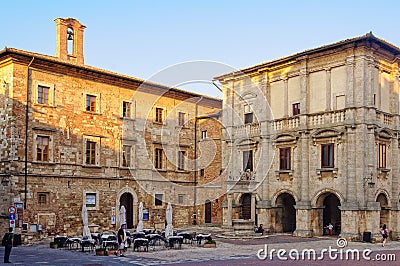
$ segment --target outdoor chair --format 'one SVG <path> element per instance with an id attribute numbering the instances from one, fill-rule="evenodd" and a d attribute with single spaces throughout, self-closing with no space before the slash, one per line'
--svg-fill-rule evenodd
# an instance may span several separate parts
<path id="1" fill-rule="evenodd" d="M 197 235 L 196 236 L 196 241 L 198 246 L 200 246 L 202 241 L 205 240 L 210 241 L 212 240 L 211 235 L 212 234 L 199 234 Z"/>
<path id="2" fill-rule="evenodd" d="M 181 236 L 170 236 L 168 239 L 169 248 L 176 248 L 181 249 L 183 241 L 183 237 Z"/>
<path id="3" fill-rule="evenodd" d="M 182 236 L 183 238 L 183 243 L 187 244 L 191 244 L 193 239 L 193 233 L 185 232 L 181 232 L 176 234 L 178 235 L 176 236 Z"/>
<path id="4" fill-rule="evenodd" d="M 81 251 L 84 252 L 86 251 L 84 250 L 88 250 L 90 252 L 95 250 L 95 246 L 96 240 L 92 239 L 82 239 L 80 243 L 81 247 Z"/>
<path id="5" fill-rule="evenodd" d="M 145 238 L 136 238 L 135 240 L 134 238 L 133 245 L 133 251 L 137 250 L 138 252 L 142 247 L 144 250 L 144 251 L 148 252 L 149 240 Z"/>
<path id="6" fill-rule="evenodd" d="M 168 242 L 165 238 L 158 234 L 150 234 L 146 235 L 146 237 L 149 241 L 149 246 L 152 247 L 153 251 L 155 250 L 156 246 L 167 247 L 168 247 Z"/>
<path id="7" fill-rule="evenodd" d="M 80 244 L 81 240 L 80 238 L 74 237 L 68 237 L 66 241 L 65 242 L 65 246 L 66 248 L 71 250 L 72 249 L 79 249 Z"/>

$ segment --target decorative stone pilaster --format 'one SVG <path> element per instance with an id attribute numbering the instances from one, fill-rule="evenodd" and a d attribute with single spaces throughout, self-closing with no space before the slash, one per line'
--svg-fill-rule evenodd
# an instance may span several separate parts
<path id="1" fill-rule="evenodd" d="M 312 224 L 312 211 L 311 206 L 309 201 L 301 201 L 297 203 L 295 207 L 296 211 L 296 229 L 293 233 L 294 236 L 307 237 L 311 237 L 314 235 L 313 232 L 311 224 Z"/>
<path id="2" fill-rule="evenodd" d="M 359 230 L 358 232 L 359 216 L 359 209 L 357 204 L 353 203 L 346 202 L 339 207 L 341 211 L 341 231 L 340 236 L 349 240 L 358 240 L 360 239 Z"/>

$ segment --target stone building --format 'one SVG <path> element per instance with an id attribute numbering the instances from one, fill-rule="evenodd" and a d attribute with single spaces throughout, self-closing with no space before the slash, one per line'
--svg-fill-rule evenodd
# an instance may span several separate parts
<path id="1" fill-rule="evenodd" d="M 399 48 L 369 33 L 362 36 L 313 49 L 216 77 L 223 86 L 223 124 L 226 128 L 223 138 L 223 164 L 227 165 L 227 185 L 229 189 L 223 208 L 223 225 L 235 228 L 247 222 L 251 225 L 263 223 L 266 228 L 273 232 L 292 232 L 298 236 L 318 236 L 324 234 L 326 225 L 333 223 L 335 233 L 350 239 L 359 239 L 371 232 L 373 238 L 380 238 L 379 229 L 382 224 L 387 224 L 392 238 L 397 240 L 400 230 L 399 179 L 400 175 L 399 134 Z"/>
<path id="2" fill-rule="evenodd" d="M 33 232 L 40 229 L 48 233 L 79 235 L 82 231 L 81 208 L 86 203 L 91 231 L 114 230 L 119 224 L 118 212 L 122 204 L 127 208 L 127 228 L 134 228 L 138 221 L 138 202 L 144 202 L 144 228 L 164 228 L 166 202 L 173 203 L 174 226 L 208 223 L 222 224 L 221 200 L 214 196 L 221 187 L 221 182 L 213 183 L 220 175 L 221 167 L 220 118 L 221 100 L 111 72 L 85 65 L 83 49 L 85 27 L 76 20 L 57 18 L 56 23 L 56 57 L 9 48 L 0 51 L 0 175 L 1 179 L 0 192 L 2 201 L 1 216 L 2 231 L 8 227 L 8 206 L 15 205 L 18 211 L 17 228 Z M 202 160 L 193 160 L 201 154 Z"/>

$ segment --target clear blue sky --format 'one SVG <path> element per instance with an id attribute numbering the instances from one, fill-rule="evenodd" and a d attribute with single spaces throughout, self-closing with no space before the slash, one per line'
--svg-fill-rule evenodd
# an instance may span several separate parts
<path id="1" fill-rule="evenodd" d="M 58 17 L 74 17 L 86 26 L 84 51 L 85 64 L 144 79 L 148 79 L 161 70 L 175 64 L 196 60 L 207 60 L 219 62 L 237 68 L 242 68 L 345 39 L 363 35 L 371 30 L 376 35 L 400 47 L 400 21 L 399 17 L 400 1 L 353 1 L 349 0 L 321 1 L 266 1 L 228 1 L 224 0 L 174 1 L 140 1 L 130 0 L 123 1 L 55 0 L 15 1 L 1 1 L 0 32 L 0 48 L 9 47 L 51 55 L 55 55 L 55 24 L 53 20 Z M 202 93 L 220 96 L 215 88 L 199 84 L 193 88 Z"/>

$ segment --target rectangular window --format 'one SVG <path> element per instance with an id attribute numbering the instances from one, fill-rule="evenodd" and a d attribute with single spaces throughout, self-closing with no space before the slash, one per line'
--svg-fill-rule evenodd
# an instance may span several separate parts
<path id="1" fill-rule="evenodd" d="M 49 104 L 49 92 L 50 88 L 49 87 L 41 86 L 39 84 L 38 88 L 38 92 L 37 99 L 38 103 L 43 104 Z"/>
<path id="2" fill-rule="evenodd" d="M 125 167 L 130 167 L 131 165 L 131 146 L 127 145 L 124 145 L 123 148 L 123 155 L 122 166 Z"/>
<path id="3" fill-rule="evenodd" d="M 162 123 L 163 121 L 163 109 L 161 108 L 156 108 L 155 121 L 155 122 Z"/>
<path id="4" fill-rule="evenodd" d="M 253 171 L 253 151 L 251 150 L 247 151 L 243 151 L 243 171 L 247 171 L 248 170 Z"/>
<path id="5" fill-rule="evenodd" d="M 86 193 L 86 206 L 89 207 L 95 207 L 96 205 L 96 193 Z"/>
<path id="6" fill-rule="evenodd" d="M 96 142 L 90 141 L 88 140 L 86 143 L 86 161 L 85 159 L 86 164 L 91 165 L 95 165 L 96 163 Z"/>
<path id="7" fill-rule="evenodd" d="M 244 116 L 245 124 L 249 124 L 253 123 L 253 113 L 246 113 Z"/>
<path id="8" fill-rule="evenodd" d="M 295 103 L 292 105 L 293 111 L 293 115 L 299 115 L 300 113 L 300 103 Z"/>
<path id="9" fill-rule="evenodd" d="M 178 154 L 178 170 L 184 170 L 184 168 L 185 164 L 184 166 L 185 152 L 183 151 L 179 151 Z"/>
<path id="10" fill-rule="evenodd" d="M 96 112 L 96 96 L 90 95 L 86 95 L 86 111 L 95 112 Z"/>
<path id="11" fill-rule="evenodd" d="M 163 204 L 162 200 L 163 194 L 155 194 L 155 206 L 162 206 L 162 202 Z"/>
<path id="12" fill-rule="evenodd" d="M 207 139 L 208 135 L 208 134 L 207 130 L 203 130 L 205 131 L 202 131 L 202 139 Z"/>
<path id="13" fill-rule="evenodd" d="M 291 168 L 291 148 L 289 147 L 285 148 L 280 148 L 280 170 L 290 170 Z"/>
<path id="14" fill-rule="evenodd" d="M 200 176 L 203 177 L 204 177 L 205 171 L 204 169 L 200 169 Z"/>
<path id="15" fill-rule="evenodd" d="M 47 136 L 37 136 L 36 140 L 37 146 L 36 150 L 37 158 L 36 156 L 37 161 L 41 161 L 48 162 L 49 160 L 49 142 L 50 138 Z"/>
<path id="16" fill-rule="evenodd" d="M 46 205 L 48 201 L 48 197 L 49 193 L 40 192 L 42 193 L 38 193 L 38 204 L 41 205 Z"/>
<path id="17" fill-rule="evenodd" d="M 334 144 L 332 143 L 328 143 L 330 144 L 322 144 L 321 147 L 321 167 L 324 168 L 333 168 L 334 166 Z"/>
<path id="18" fill-rule="evenodd" d="M 179 204 L 183 204 L 184 202 L 184 194 L 178 194 L 178 202 Z"/>
<path id="19" fill-rule="evenodd" d="M 124 118 L 131 118 L 131 103 L 129 102 L 124 101 L 123 104 L 123 114 L 122 114 Z"/>
<path id="20" fill-rule="evenodd" d="M 386 168 L 386 144 L 379 144 L 379 168 Z"/>
<path id="21" fill-rule="evenodd" d="M 163 149 L 156 148 L 155 151 L 155 168 L 158 169 L 162 169 L 163 167 Z"/>
<path id="22" fill-rule="evenodd" d="M 178 117 L 178 122 L 179 126 L 184 126 L 185 122 L 185 113 L 181 112 L 179 112 Z"/>

